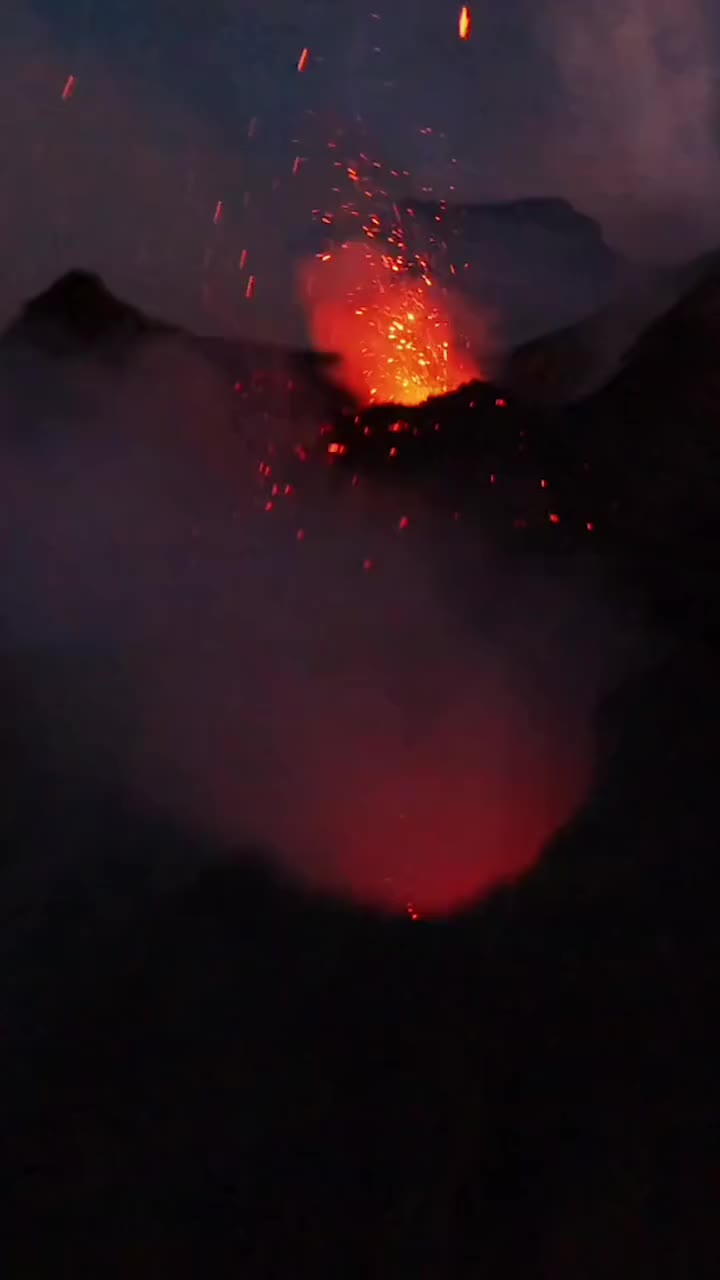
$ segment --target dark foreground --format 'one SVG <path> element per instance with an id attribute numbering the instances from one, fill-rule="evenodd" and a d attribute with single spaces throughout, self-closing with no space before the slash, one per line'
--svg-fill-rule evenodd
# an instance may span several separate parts
<path id="1" fill-rule="evenodd" d="M 38 885 L 23 885 L 21 869 L 5 877 L 2 1134 L 9 1275 L 421 1276 L 666 1277 L 717 1274 L 718 1052 L 713 1048 L 718 966 L 714 739 L 720 711 L 719 683 L 699 651 L 692 665 L 649 676 L 614 707 L 607 734 L 618 737 L 588 808 L 527 879 L 451 925 L 384 923 L 304 896 L 248 866 L 209 867 L 179 836 L 101 803 L 93 814 L 86 796 L 62 798 L 58 813 L 34 785 L 10 793 L 4 814 L 14 818 L 13 853 L 36 867 L 44 841 L 73 841 L 75 871 L 38 901 Z M 101 884 L 87 867 L 100 846 L 105 857 Z"/>

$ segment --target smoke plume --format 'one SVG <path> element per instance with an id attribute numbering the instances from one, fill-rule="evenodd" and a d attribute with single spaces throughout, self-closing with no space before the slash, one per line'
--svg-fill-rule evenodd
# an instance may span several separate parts
<path id="1" fill-rule="evenodd" d="M 150 349 L 123 371 L 80 365 L 61 375 L 39 362 L 3 381 L 2 636 L 5 662 L 34 662 L 45 675 L 34 746 L 58 774 L 121 790 L 146 810 L 164 815 L 224 847 L 261 844 L 303 878 L 375 903 L 444 911 L 527 865 L 582 799 L 592 765 L 592 715 L 596 703 L 627 657 L 627 638 L 584 566 L 554 575 L 532 564 L 506 563 L 454 521 L 411 495 L 370 484 L 338 484 L 323 468 L 297 462 L 293 449 L 310 424 L 234 416 L 232 392 L 205 363 L 170 344 Z"/>
<path id="2" fill-rule="evenodd" d="M 719 131 L 720 121 L 716 63 L 720 34 L 711 7 L 695 0 L 680 6 L 673 0 L 614 0 L 574 5 L 550 0 L 535 18 L 540 39 L 554 59 L 562 92 L 555 117 L 538 162 L 547 185 L 567 192 L 583 208 L 598 215 L 617 242 L 633 255 L 675 258 L 716 245 L 720 202 Z"/>

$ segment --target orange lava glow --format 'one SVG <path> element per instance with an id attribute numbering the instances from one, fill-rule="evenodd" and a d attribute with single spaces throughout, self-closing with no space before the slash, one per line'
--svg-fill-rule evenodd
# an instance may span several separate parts
<path id="1" fill-rule="evenodd" d="M 443 290 L 432 280 L 427 265 L 382 252 L 378 246 L 351 241 L 336 252 L 320 255 L 305 270 L 304 290 L 313 341 L 318 348 L 341 356 L 343 383 L 364 404 L 391 402 L 404 405 L 417 405 L 482 376 L 464 341 L 455 331 L 451 307 Z"/>
<path id="2" fill-rule="evenodd" d="M 462 6 L 459 17 L 459 36 L 461 40 L 469 40 L 472 30 L 472 18 L 470 6 Z"/>

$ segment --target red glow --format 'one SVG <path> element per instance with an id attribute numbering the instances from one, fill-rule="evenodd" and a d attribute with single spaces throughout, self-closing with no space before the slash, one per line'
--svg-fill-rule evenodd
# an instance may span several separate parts
<path id="1" fill-rule="evenodd" d="M 343 815 L 336 819 L 342 832 L 335 840 L 333 862 L 316 873 L 318 882 L 365 902 L 407 915 L 412 922 L 455 912 L 492 888 L 529 870 L 545 845 L 581 802 L 588 783 L 588 757 L 584 749 L 572 760 L 570 747 L 561 747 L 552 760 L 543 760 L 541 743 L 527 740 L 520 706 L 495 742 L 494 756 L 488 743 L 482 749 L 482 767 L 462 755 L 473 751 L 469 742 L 448 741 L 448 767 L 416 761 L 406 773 L 402 765 L 395 776 L 374 786 L 365 794 L 362 815 L 349 831 Z M 324 817 L 332 827 L 337 816 L 330 800 Z M 353 766 L 362 778 L 365 764 L 353 758 Z M 490 709 L 493 722 L 499 708 Z"/>
<path id="2" fill-rule="evenodd" d="M 336 352 L 343 358 L 343 377 L 350 390 L 365 403 L 387 402 L 416 406 L 433 396 L 445 394 L 482 375 L 454 328 L 451 307 L 443 290 L 434 286 L 426 265 L 384 252 L 376 245 L 350 241 L 336 255 L 324 255 L 308 264 L 305 274 L 305 291 L 313 340 L 318 348 Z"/>
<path id="3" fill-rule="evenodd" d="M 297 66 L 297 70 L 301 73 L 305 71 L 308 64 L 310 53 L 309 48 L 303 48 L 300 55 Z"/>
<path id="4" fill-rule="evenodd" d="M 61 95 L 63 101 L 68 101 L 73 96 L 77 81 L 76 77 L 72 74 L 68 76 Z"/>

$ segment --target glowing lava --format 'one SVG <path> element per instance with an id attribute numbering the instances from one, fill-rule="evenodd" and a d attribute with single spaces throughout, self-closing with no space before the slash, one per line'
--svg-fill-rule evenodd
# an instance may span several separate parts
<path id="1" fill-rule="evenodd" d="M 378 246 L 351 241 L 334 253 L 323 254 L 308 266 L 303 276 L 313 342 L 318 348 L 334 352 L 342 358 L 342 380 L 363 403 L 391 402 L 413 406 L 482 376 L 456 327 L 447 295 L 431 278 L 427 264 L 382 252 Z"/>

